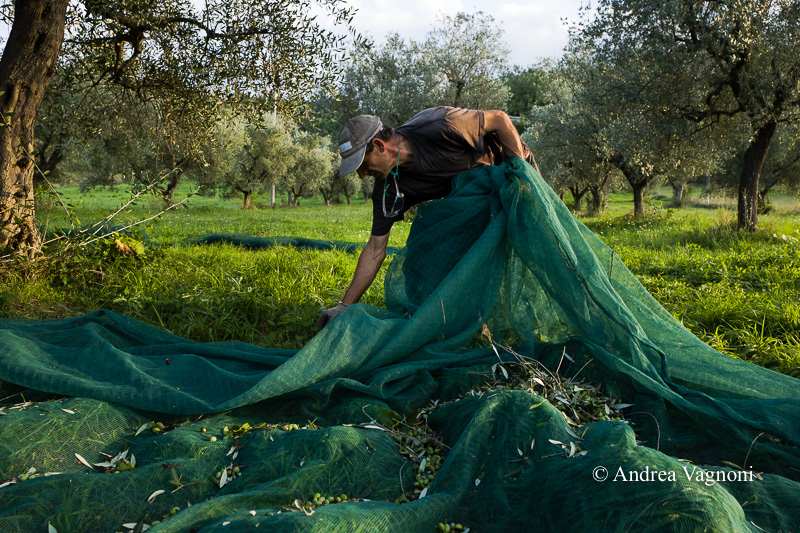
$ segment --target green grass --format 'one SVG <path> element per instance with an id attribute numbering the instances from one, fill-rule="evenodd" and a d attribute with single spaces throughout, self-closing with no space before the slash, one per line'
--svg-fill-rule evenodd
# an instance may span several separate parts
<path id="1" fill-rule="evenodd" d="M 350 282 L 358 255 L 341 252 L 301 251 L 281 246 L 263 250 L 248 250 L 230 245 L 184 246 L 179 243 L 187 237 L 212 233 L 243 233 L 258 236 L 294 236 L 365 243 L 369 236 L 372 203 L 324 206 L 317 198 L 306 200 L 307 205 L 298 207 L 265 207 L 266 198 L 256 198 L 256 209 L 242 210 L 240 201 L 194 196 L 187 207 L 170 211 L 144 228 L 151 245 L 143 258 L 116 253 L 109 241 L 96 243 L 83 252 L 7 273 L 5 290 L 14 300 L 0 309 L 0 316 L 10 318 L 51 318 L 77 315 L 99 308 L 110 309 L 201 342 L 234 340 L 284 348 L 299 348 L 315 334 L 319 310 L 335 305 Z M 82 196 L 77 188 L 60 189 L 69 208 L 74 210 L 80 224 L 100 219 L 130 196 L 123 191 L 96 190 Z M 150 196 L 122 213 L 113 223 L 124 225 L 150 216 L 160 210 L 161 200 Z M 39 209 L 39 217 L 53 228 L 69 228 L 69 221 L 59 204 Z M 388 262 L 361 301 L 383 306 L 382 281 Z M 396 224 L 389 244 L 402 247 L 410 229 L 410 221 Z"/>
<path id="2" fill-rule="evenodd" d="M 800 378 L 800 235 L 796 199 L 780 197 L 781 204 L 760 219 L 761 230 L 753 234 L 735 230 L 735 212 L 729 210 L 697 208 L 673 209 L 660 207 L 658 199 L 651 205 L 648 216 L 638 220 L 628 216 L 584 218 L 584 223 L 613 248 L 651 294 L 690 330 L 717 350 Z"/>
<path id="3" fill-rule="evenodd" d="M 269 198 L 262 195 L 253 195 L 253 209 L 243 210 L 240 198 L 227 199 L 195 195 L 186 204 L 166 213 L 162 217 L 147 225 L 147 232 L 152 240 L 159 243 L 173 243 L 191 236 L 214 233 L 243 233 L 262 237 L 287 236 L 356 242 L 366 242 L 370 233 L 372 203 L 364 203 L 361 195 L 349 206 L 345 204 L 323 205 L 319 197 L 303 199 L 300 207 L 268 206 Z M 84 194 L 76 187 L 58 189 L 64 201 L 76 214 L 79 222 L 85 224 L 103 219 L 111 209 L 122 205 L 130 196 L 126 188 L 120 187 L 115 191 L 96 189 Z M 163 204 L 158 197 L 148 196 L 139 200 L 136 205 L 123 211 L 114 221 L 121 225 L 144 219 L 159 212 Z M 69 228 L 69 219 L 56 201 L 48 200 L 44 208 L 37 211 L 42 223 L 52 228 Z M 398 224 L 393 228 L 390 245 L 403 246 L 411 224 Z M 189 185 L 180 185 L 174 196 L 177 203 L 191 191 Z"/>
<path id="4" fill-rule="evenodd" d="M 145 228 L 153 244 L 143 258 L 117 253 L 110 241 L 99 242 L 82 252 L 6 272 L 2 276 L 6 295 L 0 316 L 11 318 L 44 318 L 73 316 L 99 308 L 108 308 L 197 341 L 236 340 L 274 347 L 299 348 L 315 334 L 318 311 L 339 301 L 351 278 L 358 256 L 342 252 L 301 251 L 283 247 L 249 251 L 228 245 L 182 246 L 176 243 L 187 237 L 211 233 L 243 233 L 258 236 L 295 236 L 365 243 L 369 235 L 372 206 L 356 199 L 352 205 L 323 206 L 319 198 L 305 199 L 301 207 L 269 207 L 264 196 L 254 198 L 255 209 L 241 210 L 241 200 L 194 196 L 188 206 L 171 211 Z M 775 193 L 773 209 L 759 221 L 762 229 L 754 235 L 735 231 L 735 212 L 728 209 L 707 209 L 691 195 L 683 209 L 670 209 L 668 189 L 651 193 L 645 218 L 633 219 L 631 194 L 611 194 L 607 212 L 600 217 L 581 217 L 585 224 L 607 242 L 659 302 L 698 336 L 718 350 L 791 375 L 800 375 L 800 201 Z M 59 190 L 81 223 L 98 220 L 129 197 L 125 190 L 95 190 L 82 195 L 75 187 Z M 160 208 L 160 200 L 148 196 L 121 214 L 114 223 L 121 224 L 148 217 Z M 39 217 L 53 228 L 69 225 L 60 205 L 40 205 Z M 384 268 L 362 302 L 383 306 Z M 389 245 L 402 246 L 407 238 L 410 222 L 395 224 Z M 732 205 L 732 198 L 714 197 L 713 205 Z M 176 198 L 189 191 L 183 186 Z"/>

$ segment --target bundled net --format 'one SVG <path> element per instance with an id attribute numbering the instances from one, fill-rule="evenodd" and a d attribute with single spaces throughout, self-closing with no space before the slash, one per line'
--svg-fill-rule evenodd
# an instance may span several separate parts
<path id="1" fill-rule="evenodd" d="M 225 234 L 212 234 L 189 238 L 184 240 L 185 244 L 192 245 L 225 243 L 248 249 L 261 249 L 276 246 L 289 246 L 301 250 L 319 250 L 323 251 L 338 250 L 349 252 L 357 252 L 363 248 L 363 244 L 344 241 L 327 241 L 315 239 L 296 237 L 257 237 L 252 235 L 227 233 Z M 401 251 L 398 247 L 387 247 L 387 255 L 393 256 Z"/>
<path id="2" fill-rule="evenodd" d="M 0 480 L 0 528 L 1 532 L 82 531 L 428 531 L 469 528 L 473 531 L 800 531 L 800 381 L 718 353 L 689 333 L 651 297 L 608 247 L 573 217 L 530 166 L 516 160 L 458 175 L 449 198 L 420 205 L 406 248 L 395 255 L 385 281 L 387 309 L 352 305 L 299 351 L 269 349 L 241 343 L 194 343 L 106 310 L 63 321 L 0 321 L 0 380 L 42 393 L 5 407 L 0 415 Z M 520 390 L 481 391 L 482 376 L 515 359 L 600 385 L 627 419 L 584 423 L 555 409 L 564 398 Z M 47 393 L 71 396 L 47 400 Z"/>

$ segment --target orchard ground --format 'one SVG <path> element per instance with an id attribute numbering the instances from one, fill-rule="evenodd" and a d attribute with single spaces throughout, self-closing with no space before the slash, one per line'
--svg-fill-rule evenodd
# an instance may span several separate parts
<path id="1" fill-rule="evenodd" d="M 303 198 L 300 207 L 270 207 L 264 195 L 253 198 L 254 209 L 242 210 L 241 199 L 193 196 L 188 203 L 143 226 L 146 236 L 137 229 L 126 239 L 148 243 L 144 254 L 121 254 L 111 240 L 99 241 L 79 251 L 0 272 L 0 318 L 56 318 L 74 316 L 100 308 L 110 309 L 200 342 L 234 340 L 281 348 L 299 348 L 314 335 L 319 311 L 338 302 L 351 279 L 358 255 L 340 251 L 305 251 L 284 247 L 250 250 L 230 245 L 181 246 L 183 238 L 214 233 L 239 233 L 263 237 L 286 236 L 365 243 L 369 236 L 372 205 L 358 196 L 351 204 L 322 205 L 321 198 Z M 696 335 L 720 351 L 800 378 L 800 197 L 773 191 L 769 211 L 760 217 L 760 231 L 752 233 L 737 232 L 734 192 L 707 197 L 691 189 L 683 208 L 669 208 L 670 190 L 651 190 L 646 217 L 633 219 L 631 193 L 610 194 L 607 210 L 600 216 L 577 215 L 584 223 L 610 245 L 656 299 Z M 84 192 L 72 187 L 58 189 L 77 226 L 100 220 L 131 196 L 125 187 Z M 48 197 L 36 210 L 41 222 L 51 228 L 70 227 L 64 206 Z M 162 206 L 158 197 L 144 197 L 113 220 L 116 225 L 147 218 Z M 382 307 L 387 262 L 361 302 Z M 394 225 L 389 246 L 403 246 L 410 230 L 411 220 Z"/>

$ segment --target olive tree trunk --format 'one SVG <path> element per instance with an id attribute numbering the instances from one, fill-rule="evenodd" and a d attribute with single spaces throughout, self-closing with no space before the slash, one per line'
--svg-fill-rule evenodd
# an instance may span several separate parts
<path id="1" fill-rule="evenodd" d="M 634 217 L 639 218 L 644 216 L 644 193 L 647 183 L 645 182 L 638 182 L 634 183 L 630 183 L 633 189 L 634 201 Z"/>
<path id="2" fill-rule="evenodd" d="M 581 188 L 576 185 L 574 186 L 570 186 L 569 189 L 573 197 L 573 211 L 577 212 L 581 211 L 582 200 L 584 196 L 588 190 L 588 187 Z"/>
<path id="3" fill-rule="evenodd" d="M 68 0 L 27 0 L 15 2 L 14 21 L 0 63 L 0 104 L 3 116 L 3 124 L 0 128 L 0 251 L 18 250 L 31 258 L 40 249 L 40 234 L 35 222 L 33 177 L 34 179 L 34 124 L 46 89 L 52 78 L 63 38 Z"/>
<path id="4" fill-rule="evenodd" d="M 772 121 L 758 128 L 744 155 L 743 166 L 738 189 L 738 228 L 750 231 L 756 231 L 758 219 L 759 183 L 761 171 L 776 130 L 776 123 Z"/>
<path id="5" fill-rule="evenodd" d="M 644 216 L 644 192 L 647 186 L 653 178 L 642 171 L 641 168 L 634 164 L 629 164 L 627 160 L 622 156 L 618 155 L 612 159 L 612 163 L 621 171 L 631 187 L 633 191 L 634 211 L 634 217 L 637 218 Z"/>
<path id="6" fill-rule="evenodd" d="M 669 182 L 673 190 L 673 195 L 672 204 L 675 206 L 681 206 L 683 205 L 686 182 L 676 182 L 678 183 Z"/>
<path id="7" fill-rule="evenodd" d="M 604 186 L 596 186 L 590 187 L 591 198 L 589 205 L 589 211 L 591 215 L 596 215 L 604 211 L 607 205 L 607 200 L 604 193 Z"/>

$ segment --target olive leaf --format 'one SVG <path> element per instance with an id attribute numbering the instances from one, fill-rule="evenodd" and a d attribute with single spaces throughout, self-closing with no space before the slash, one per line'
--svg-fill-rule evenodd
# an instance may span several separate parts
<path id="1" fill-rule="evenodd" d="M 157 490 L 150 495 L 147 500 L 149 505 L 150 504 L 155 500 L 155 498 L 161 494 L 165 493 L 165 490 Z"/>
<path id="2" fill-rule="evenodd" d="M 84 458 L 79 454 L 78 453 L 74 453 L 74 454 L 79 461 L 84 465 L 91 469 L 93 469 L 92 465 Z"/>

